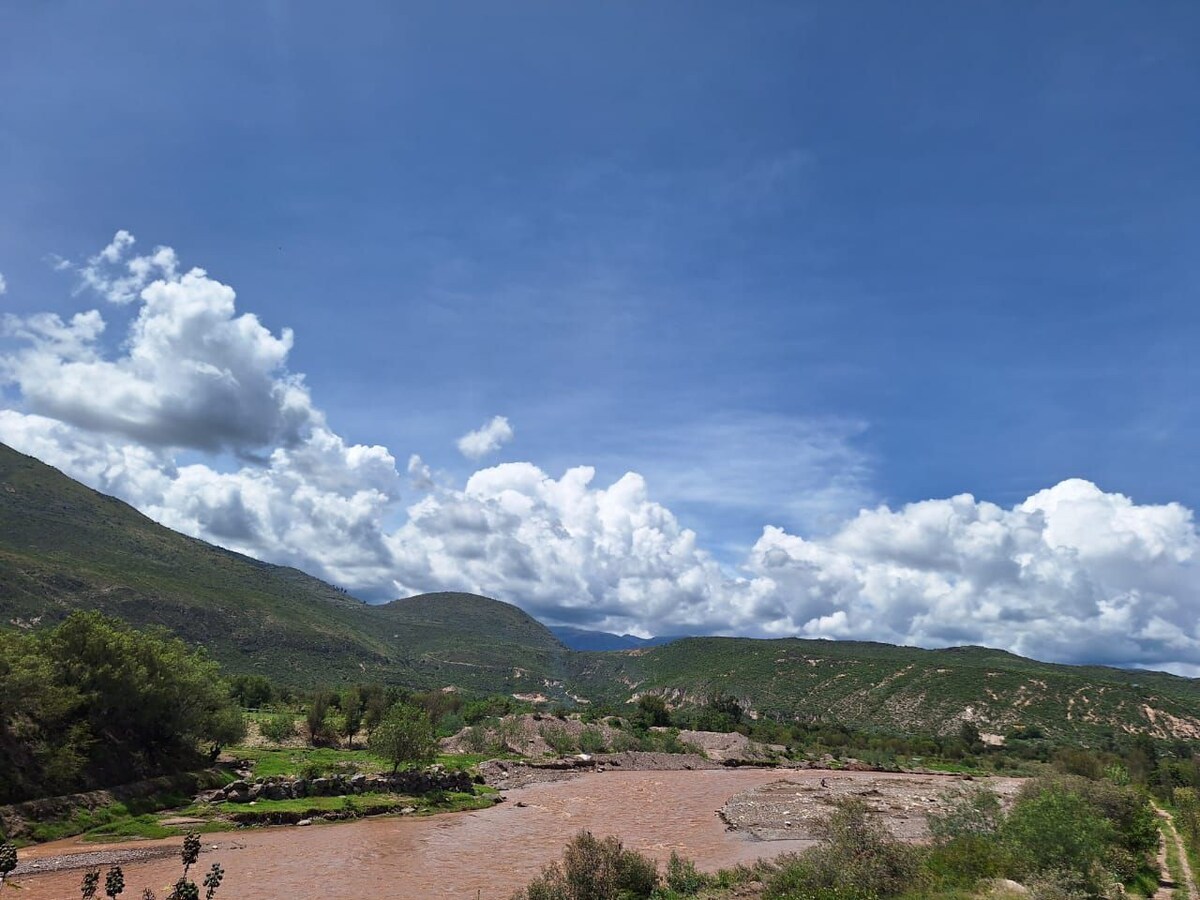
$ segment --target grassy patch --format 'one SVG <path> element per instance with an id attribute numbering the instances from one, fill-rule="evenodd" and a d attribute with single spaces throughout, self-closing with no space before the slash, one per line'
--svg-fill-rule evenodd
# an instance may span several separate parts
<path id="1" fill-rule="evenodd" d="M 30 828 L 30 837 L 34 843 L 40 843 L 86 833 L 120 822 L 142 817 L 162 810 L 181 806 L 190 802 L 192 797 L 176 793 L 163 793 L 89 809 L 78 809 L 69 817 L 38 822 Z"/>
<path id="2" fill-rule="evenodd" d="M 387 814 L 410 806 L 417 815 L 488 808 L 493 805 L 495 790 L 488 788 L 479 788 L 477 793 L 445 792 L 432 792 L 426 795 L 370 794 L 257 801 L 253 804 L 221 803 L 214 808 L 219 815 L 235 818 L 240 821 L 269 820 L 276 815 L 316 817 L 332 813 L 350 817 Z"/>
<path id="3" fill-rule="evenodd" d="M 388 771 L 391 767 L 382 759 L 365 750 L 349 750 L 334 748 L 284 748 L 239 747 L 231 748 L 230 752 L 253 763 L 254 777 L 321 777 L 334 774 L 375 773 Z"/>
<path id="4" fill-rule="evenodd" d="M 162 816 L 146 814 L 116 821 L 92 830 L 83 835 L 83 840 L 90 842 L 110 842 L 134 839 L 155 839 L 182 836 L 191 831 L 206 833 L 232 830 L 235 826 L 231 823 L 220 819 L 212 819 L 200 824 L 174 826 L 161 824 Z"/>

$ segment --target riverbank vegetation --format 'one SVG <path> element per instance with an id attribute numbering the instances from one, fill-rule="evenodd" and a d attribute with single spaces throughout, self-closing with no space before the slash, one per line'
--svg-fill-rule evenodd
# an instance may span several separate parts
<path id="1" fill-rule="evenodd" d="M 983 794 L 944 821 L 930 822 L 935 841 L 923 849 L 897 843 L 853 803 L 833 811 L 820 846 L 808 853 L 743 870 L 707 876 L 680 858 L 658 873 L 609 841 L 583 844 L 527 891 L 528 900 L 570 898 L 571 868 L 601 866 L 629 897 L 719 896 L 734 883 L 758 882 L 766 898 L 966 897 L 990 880 L 1012 878 L 1047 898 L 1098 897 L 1118 882 L 1134 894 L 1152 889 L 1158 832 L 1150 797 L 1174 812 L 1186 851 L 1194 860 L 1200 848 L 1200 757 L 1193 742 L 1156 740 L 1144 733 L 1113 732 L 1088 749 L 1053 739 L 1034 726 L 1013 725 L 1002 734 L 984 734 L 969 720 L 939 732 L 907 733 L 752 713 L 728 693 L 673 705 L 651 693 L 623 706 L 577 704 L 573 709 L 547 701 L 446 690 L 416 691 L 379 683 L 344 684 L 303 691 L 253 675 L 224 679 L 214 662 L 164 633 L 140 632 L 95 613 L 76 613 L 51 630 L 0 634 L 0 803 L 203 767 L 221 755 L 217 783 L 344 779 L 431 764 L 462 771 L 496 756 L 528 755 L 531 722 L 540 752 L 553 756 L 643 750 L 670 753 L 698 752 L 686 732 L 742 734 L 765 753 L 762 764 L 798 760 L 827 767 L 934 770 L 1031 776 L 1011 810 L 1003 811 Z M 161 836 L 308 819 L 334 820 L 381 813 L 417 814 L 477 808 L 496 802 L 492 790 L 480 786 L 470 793 L 434 792 L 428 796 L 372 790 L 335 796 L 258 796 L 252 805 L 217 796 L 204 803 L 168 793 L 80 810 L 35 823 L 23 840 L 41 840 L 81 833 L 94 840 Z M 853 876 L 873 892 L 865 895 L 844 883 L 853 867 L 834 863 L 852 849 L 866 869 Z M 436 740 L 446 738 L 457 752 L 440 752 Z"/>
<path id="2" fill-rule="evenodd" d="M 711 874 L 701 873 L 694 864 L 674 854 L 661 872 L 653 861 L 623 847 L 616 838 L 580 833 L 565 848 L 561 862 L 551 864 L 513 900 L 675 900 L 686 897 L 760 897 L 764 900 L 909 900 L 1005 896 L 1005 885 L 1034 900 L 1080 900 L 1128 895 L 1151 897 L 1159 884 L 1155 856 L 1159 838 L 1155 812 L 1143 792 L 1107 780 L 1058 775 L 1033 780 L 1024 786 L 1011 809 L 1005 813 L 998 797 L 982 789 L 964 797 L 929 822 L 934 841 L 924 846 L 902 843 L 872 816 L 867 805 L 858 798 L 843 799 L 818 825 L 818 844 L 807 851 Z"/>
<path id="3" fill-rule="evenodd" d="M 198 767 L 244 734 L 243 718 L 214 662 L 166 633 L 136 630 L 94 612 L 75 613 L 52 629 L 30 633 L 0 631 L 0 804 L 81 790 Z"/>

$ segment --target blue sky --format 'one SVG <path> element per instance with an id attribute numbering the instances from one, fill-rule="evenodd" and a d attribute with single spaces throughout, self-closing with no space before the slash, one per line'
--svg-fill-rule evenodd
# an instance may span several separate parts
<path id="1" fill-rule="evenodd" d="M 833 534 L 862 506 L 903 505 L 967 492 L 1007 509 L 1071 477 L 1144 504 L 1198 505 L 1196 354 L 1200 219 L 1200 8 L 1193 3 L 882 3 L 248 4 L 8 4 L 0 9 L 0 268 L 4 311 L 21 317 L 49 309 L 65 317 L 98 305 L 47 257 L 83 261 L 126 228 L 145 250 L 162 243 L 237 291 L 237 304 L 274 333 L 295 330 L 287 371 L 304 374 L 314 403 L 345 442 L 387 446 L 402 465 L 412 452 L 456 485 L 479 466 L 456 453 L 454 439 L 498 414 L 512 422 L 516 438 L 485 463 L 528 461 L 557 479 L 569 466 L 595 465 L 597 486 L 633 470 L 727 571 L 735 571 L 768 524 L 811 539 Z M 107 308 L 103 346 L 116 355 L 134 308 Z M 5 402 L 15 411 L 38 412 L 28 393 L 9 387 Z M 385 517 L 402 524 L 408 494 Z"/>

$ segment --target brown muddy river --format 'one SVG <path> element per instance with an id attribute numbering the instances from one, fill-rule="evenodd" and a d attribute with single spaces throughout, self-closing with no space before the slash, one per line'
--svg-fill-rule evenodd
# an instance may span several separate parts
<path id="1" fill-rule="evenodd" d="M 695 860 L 702 869 L 711 870 L 803 848 L 807 841 L 760 841 L 727 830 L 716 813 L 733 794 L 778 780 L 818 781 L 827 771 L 722 770 L 605 772 L 506 792 L 507 802 L 482 811 L 417 818 L 376 818 L 344 823 L 253 830 L 205 835 L 201 871 L 217 860 L 227 871 L 219 896 L 231 900 L 328 900 L 332 898 L 506 898 L 536 875 L 545 863 L 559 858 L 565 842 L 581 828 L 602 836 L 615 833 L 627 846 L 665 861 L 673 849 Z M 137 898 L 148 885 L 162 898 L 179 872 L 177 857 L 124 864 L 128 896 Z M 78 896 L 80 870 L 17 878 L 21 900 L 69 900 Z M 107 847 L 144 847 L 162 843 L 179 846 L 179 839 L 118 845 L 81 844 L 68 839 L 21 852 L 22 861 Z"/>

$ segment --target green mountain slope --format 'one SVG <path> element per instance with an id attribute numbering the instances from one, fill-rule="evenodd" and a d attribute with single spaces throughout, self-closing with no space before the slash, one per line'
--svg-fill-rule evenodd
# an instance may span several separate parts
<path id="1" fill-rule="evenodd" d="M 206 544 L 160 526 L 122 502 L 89 489 L 40 462 L 0 444 L 0 621 L 19 628 L 56 622 L 77 608 L 96 608 L 140 626 L 158 624 L 205 648 L 235 672 L 259 672 L 300 685 L 368 678 L 403 682 L 415 687 L 456 686 L 498 690 L 532 688 L 561 677 L 566 650 L 548 630 L 514 606 L 470 595 L 431 595 L 372 607 L 296 569 L 271 565 Z M 512 671 L 518 659 L 526 674 Z"/>
<path id="2" fill-rule="evenodd" d="M 452 685 L 467 689 L 623 702 L 642 692 L 658 692 L 680 702 L 701 702 L 714 692 L 733 694 L 752 709 L 782 715 L 904 730 L 952 731 L 968 719 L 985 731 L 1003 732 L 1017 724 L 1038 726 L 1048 734 L 1100 740 L 1104 733 L 1146 729 L 1161 735 L 1200 739 L 1200 681 L 1149 672 L 1045 664 L 977 646 L 934 651 L 861 642 L 687 638 L 662 646 L 615 653 L 570 652 L 546 627 L 511 605 L 469 594 L 439 592 L 372 607 L 295 569 L 271 565 L 171 532 L 119 501 L 86 488 L 43 463 L 0 445 L 0 627 L 33 627 L 58 621 L 77 608 L 96 608 L 140 626 L 160 625 L 205 648 L 233 672 L 259 673 L 299 686 L 374 679 L 425 689 Z"/>
<path id="3" fill-rule="evenodd" d="M 983 731 L 1003 734 L 1017 725 L 1036 726 L 1048 734 L 1094 741 L 1109 733 L 1147 730 L 1160 736 L 1200 739 L 1200 681 L 1154 672 L 1047 664 L 979 646 L 932 650 L 865 642 L 786 639 L 688 638 L 655 648 L 617 653 L 578 654 L 578 691 L 618 702 L 640 693 L 658 693 L 676 702 L 701 702 L 715 693 L 732 694 L 754 710 L 802 720 L 832 720 L 855 726 L 948 732 L 969 720 Z"/>

